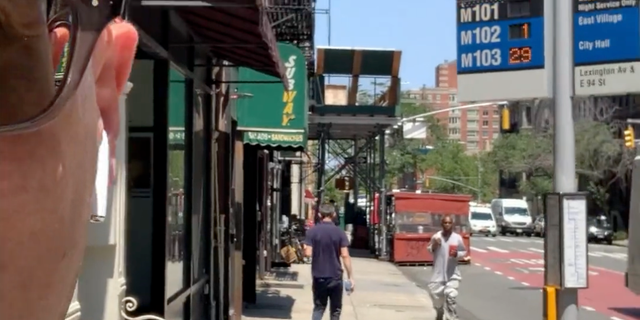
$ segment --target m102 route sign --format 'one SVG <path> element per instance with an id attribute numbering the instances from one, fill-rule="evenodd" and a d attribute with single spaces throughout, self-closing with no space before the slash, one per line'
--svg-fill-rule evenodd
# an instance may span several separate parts
<path id="1" fill-rule="evenodd" d="M 525 0 L 479 1 L 457 0 L 457 49 L 458 97 L 461 102 L 501 100 L 515 100 L 548 97 L 549 90 L 545 65 L 545 23 L 544 17 L 545 0 Z"/>

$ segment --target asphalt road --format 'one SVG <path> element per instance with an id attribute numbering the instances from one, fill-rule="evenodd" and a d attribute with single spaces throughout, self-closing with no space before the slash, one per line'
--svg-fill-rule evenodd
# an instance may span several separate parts
<path id="1" fill-rule="evenodd" d="M 471 241 L 472 263 L 467 266 L 461 266 L 463 277 L 458 301 L 461 320 L 538 320 L 542 318 L 542 291 L 544 267 L 542 239 L 522 237 L 499 237 L 493 238 L 473 237 Z M 589 274 L 589 289 L 581 290 L 579 295 L 580 313 L 579 320 L 638 320 L 640 316 L 640 298 L 629 292 L 624 286 L 624 272 L 626 268 L 626 248 L 596 244 L 591 244 L 589 248 L 590 267 Z M 420 287 L 425 288 L 431 271 L 429 267 L 400 267 L 401 271 Z"/>

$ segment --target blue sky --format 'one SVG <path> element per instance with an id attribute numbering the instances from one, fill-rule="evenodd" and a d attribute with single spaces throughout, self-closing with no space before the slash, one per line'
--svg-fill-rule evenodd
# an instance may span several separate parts
<path id="1" fill-rule="evenodd" d="M 445 60 L 454 60 L 456 52 L 455 19 L 455 1 L 445 0 L 317 0 L 317 9 L 327 9 L 331 1 L 331 46 L 398 49 L 402 51 L 401 74 L 403 89 L 418 88 L 423 85 L 434 86 L 434 67 Z M 329 27 L 327 14 L 317 14 L 316 20 L 315 42 L 317 46 L 329 46 Z"/>

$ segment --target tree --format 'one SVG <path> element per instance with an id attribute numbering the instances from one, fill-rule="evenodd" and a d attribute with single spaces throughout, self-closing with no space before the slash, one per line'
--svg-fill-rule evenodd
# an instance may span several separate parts
<path id="1" fill-rule="evenodd" d="M 495 197 L 497 189 L 497 173 L 495 167 L 485 153 L 472 154 L 467 154 L 464 149 L 463 145 L 445 140 L 442 140 L 435 145 L 433 150 L 427 154 L 426 160 L 422 169 L 428 172 L 432 172 L 432 177 L 426 176 L 425 180 L 429 182 L 428 188 L 437 192 L 460 194 L 460 193 L 478 195 L 481 201 L 489 201 Z"/>
<path id="2" fill-rule="evenodd" d="M 576 173 L 582 190 L 590 192 L 595 204 L 605 212 L 609 212 L 609 192 L 613 184 L 617 183 L 621 188 L 625 188 L 629 170 L 633 156 L 632 152 L 624 148 L 623 142 L 619 137 L 623 123 L 614 120 L 613 116 L 618 108 L 610 99 L 589 99 L 575 100 L 574 113 L 576 119 L 574 123 L 575 141 Z M 552 190 L 553 164 L 553 131 L 548 129 L 537 132 L 530 130 L 524 130 L 517 134 L 509 134 L 503 135 L 494 142 L 494 146 L 491 156 L 500 171 L 508 175 L 522 175 L 526 178 L 521 180 L 518 185 L 520 193 L 536 197 Z"/>
<path id="3" fill-rule="evenodd" d="M 420 181 L 421 172 L 424 172 L 425 165 L 424 163 L 428 153 L 431 152 L 427 147 L 427 141 L 437 141 L 445 138 L 444 129 L 433 116 L 426 116 L 423 118 L 417 118 L 403 123 L 407 124 L 412 123 L 416 125 L 424 124 L 427 129 L 424 139 L 408 139 L 404 138 L 404 125 L 401 125 L 389 138 L 390 144 L 386 152 L 387 168 L 387 173 L 386 178 L 387 184 L 391 184 L 394 180 L 407 173 L 413 173 L 415 181 Z M 404 119 L 426 113 L 431 109 L 427 106 L 409 102 L 400 103 L 400 111 L 402 119 Z"/>

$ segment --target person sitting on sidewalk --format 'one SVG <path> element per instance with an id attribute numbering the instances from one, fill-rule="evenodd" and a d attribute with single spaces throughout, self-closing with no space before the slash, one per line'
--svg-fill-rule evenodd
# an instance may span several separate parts
<path id="1" fill-rule="evenodd" d="M 350 256 L 348 249 L 349 244 L 345 232 L 335 225 L 333 221 L 335 214 L 335 207 L 329 204 L 320 205 L 321 222 L 306 232 L 305 242 L 305 255 L 312 258 L 312 272 L 313 282 L 312 286 L 314 305 L 312 320 L 322 320 L 329 299 L 330 301 L 330 320 L 339 320 L 342 306 L 343 288 L 343 270 L 340 262 L 341 258 L 350 283 L 351 292 L 355 287 Z"/>
<path id="2" fill-rule="evenodd" d="M 432 276 L 428 285 L 437 314 L 437 320 L 457 320 L 456 299 L 458 295 L 458 290 L 461 279 L 461 274 L 458 268 L 458 259 L 466 256 L 467 251 L 462 238 L 459 234 L 453 231 L 453 220 L 451 216 L 447 215 L 442 220 L 442 230 L 433 235 L 429 244 L 428 249 L 433 255 L 433 260 Z"/>

